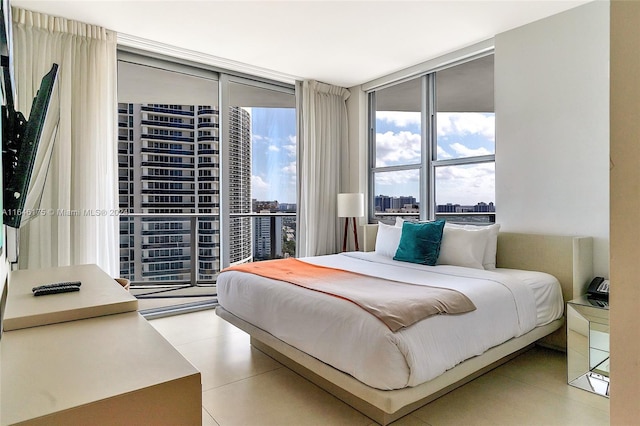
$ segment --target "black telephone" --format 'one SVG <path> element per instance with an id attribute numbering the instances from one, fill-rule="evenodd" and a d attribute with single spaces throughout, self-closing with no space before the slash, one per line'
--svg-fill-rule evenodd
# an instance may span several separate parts
<path id="1" fill-rule="evenodd" d="M 588 292 L 588 297 L 592 298 L 608 300 L 609 294 L 609 280 L 606 280 L 602 277 L 595 277 L 591 282 L 588 287 L 587 294 Z"/>

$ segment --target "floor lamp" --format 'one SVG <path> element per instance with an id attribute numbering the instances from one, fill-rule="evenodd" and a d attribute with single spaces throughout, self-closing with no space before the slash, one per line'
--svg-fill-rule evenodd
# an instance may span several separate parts
<path id="1" fill-rule="evenodd" d="M 355 242 L 355 250 L 359 251 L 356 221 L 356 217 L 360 217 L 364 216 L 364 195 L 361 193 L 342 193 L 338 195 L 337 203 L 338 205 L 338 217 L 345 217 L 345 223 L 343 243 L 342 252 L 346 251 L 349 218 L 353 218 L 353 227 Z"/>

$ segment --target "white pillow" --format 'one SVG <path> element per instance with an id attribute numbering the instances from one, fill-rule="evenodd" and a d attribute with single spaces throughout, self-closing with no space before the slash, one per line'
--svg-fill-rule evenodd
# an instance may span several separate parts
<path id="1" fill-rule="evenodd" d="M 430 221 L 421 221 L 417 219 L 419 218 L 411 219 L 405 219 L 401 217 L 397 216 L 396 217 L 395 222 L 395 226 L 398 227 L 402 228 L 403 227 L 403 223 L 406 221 L 414 223 L 421 223 L 432 222 Z"/>
<path id="2" fill-rule="evenodd" d="M 490 230 L 486 245 L 485 247 L 482 264 L 484 269 L 489 270 L 496 269 L 497 239 L 500 227 L 500 224 L 486 225 L 464 225 L 447 223 L 445 227 L 464 229 L 474 231 L 486 229 Z"/>
<path id="3" fill-rule="evenodd" d="M 397 250 L 402 234 L 402 228 L 391 225 L 389 225 L 379 222 L 378 225 L 378 230 L 376 238 L 375 253 L 388 257 L 393 258 Z"/>
<path id="4" fill-rule="evenodd" d="M 447 226 L 445 224 L 437 265 L 452 265 L 480 269 L 484 269 L 483 262 L 485 250 L 489 236 L 490 230 L 485 227 L 475 227 L 484 229 L 470 229 Z"/>

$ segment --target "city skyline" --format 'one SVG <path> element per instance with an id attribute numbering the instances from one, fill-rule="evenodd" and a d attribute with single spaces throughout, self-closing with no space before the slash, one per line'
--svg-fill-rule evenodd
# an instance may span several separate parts
<path id="1" fill-rule="evenodd" d="M 374 212 L 389 213 L 396 213 L 402 211 L 415 213 L 419 212 L 420 204 L 414 196 L 391 196 L 383 194 L 374 195 Z M 495 212 L 495 203 L 491 202 L 485 202 L 481 201 L 474 204 L 464 204 L 454 203 L 436 204 L 435 209 L 436 213 L 449 212 L 459 213 L 470 212 Z"/>
<path id="2" fill-rule="evenodd" d="M 256 113 L 251 112 L 252 128 L 252 151 L 263 153 L 253 159 L 252 180 L 252 190 L 254 198 L 275 200 L 288 203 L 296 203 L 296 143 L 295 108 L 254 108 Z M 438 141 L 437 158 L 441 160 L 495 154 L 495 117 L 493 113 L 448 113 L 440 112 L 437 116 L 437 135 Z M 376 116 L 376 166 L 381 167 L 402 164 L 416 164 L 420 163 L 421 131 L 420 114 L 415 112 L 377 111 Z M 491 162 L 472 165 L 441 167 L 436 170 L 436 204 L 450 203 L 473 206 L 479 202 L 495 202 L 495 164 Z M 376 193 L 398 196 L 413 195 L 419 200 L 419 174 L 415 169 L 382 174 L 376 180 Z"/>

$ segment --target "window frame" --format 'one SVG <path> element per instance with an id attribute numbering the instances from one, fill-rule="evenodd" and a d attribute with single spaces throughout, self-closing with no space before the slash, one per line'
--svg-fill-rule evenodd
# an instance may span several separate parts
<path id="1" fill-rule="evenodd" d="M 436 216 L 436 170 L 441 167 L 490 163 L 495 163 L 495 150 L 494 154 L 437 160 L 437 120 L 436 87 L 437 72 L 488 56 L 494 55 L 494 49 L 479 53 L 469 56 L 412 76 L 380 86 L 367 89 L 368 151 L 368 222 L 373 223 L 379 221 L 375 213 L 375 178 L 377 173 L 407 170 L 419 170 L 419 194 L 421 202 L 419 220 L 434 220 Z M 376 156 L 376 92 L 417 78 L 421 78 L 421 164 L 412 164 L 377 167 Z M 390 217 L 402 216 L 401 213 Z"/>
<path id="2" fill-rule="evenodd" d="M 237 83 L 283 93 L 296 97 L 295 85 L 267 78 L 229 70 L 132 47 L 118 46 L 117 61 L 158 69 L 197 78 L 215 81 L 217 86 L 217 100 L 218 116 L 217 122 L 209 120 L 213 127 L 218 129 L 219 137 L 219 177 L 205 180 L 208 182 L 219 182 L 218 198 L 220 202 L 212 206 L 219 209 L 217 213 L 199 213 L 197 201 L 194 213 L 190 213 L 192 227 L 191 256 L 192 262 L 199 262 L 200 238 L 211 238 L 197 233 L 201 217 L 217 218 L 220 228 L 212 232 L 220 236 L 218 260 L 221 270 L 231 264 L 231 238 L 229 226 L 233 219 L 230 209 L 230 201 L 231 185 L 227 177 L 232 164 L 229 143 L 230 115 L 228 110 L 229 102 L 229 84 Z M 130 217 L 126 223 L 133 227 L 133 220 L 143 216 L 174 217 L 170 212 L 158 213 L 129 212 L 125 216 Z M 199 268 L 194 267 L 188 284 L 193 285 L 214 283 L 215 279 L 199 279 L 197 272 Z M 206 177 L 206 169 L 195 169 L 193 194 L 202 191 L 198 186 L 201 177 Z M 183 172 L 164 169 L 155 172 L 159 176 L 172 176 Z M 130 105 L 128 109 L 129 127 L 134 127 L 132 114 L 134 113 L 131 102 L 121 102 Z M 123 195 L 134 197 L 133 193 L 121 194 L 118 190 L 118 202 Z M 196 158 L 200 146 L 196 141 L 194 145 Z M 119 247 L 119 252 L 124 248 L 133 250 L 130 238 L 128 247 Z M 299 205 L 299 194 L 296 192 L 296 205 Z M 184 280 L 170 280 L 181 284 Z M 138 284 L 145 284 L 145 281 L 134 281 Z M 170 155 L 163 152 L 155 156 Z M 194 120 L 200 118 L 196 111 Z M 119 142 L 117 136 L 114 142 L 117 146 Z M 121 113 L 117 110 L 116 121 Z M 128 262 L 135 262 L 131 256 Z M 294 102 L 297 114 L 297 103 Z M 217 191 L 209 190 L 209 194 Z M 132 133 L 129 139 L 134 139 Z"/>

